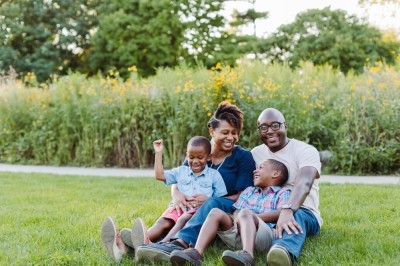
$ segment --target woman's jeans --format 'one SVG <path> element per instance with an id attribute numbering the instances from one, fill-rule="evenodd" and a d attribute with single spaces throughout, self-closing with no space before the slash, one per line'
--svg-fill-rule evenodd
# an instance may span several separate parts
<path id="1" fill-rule="evenodd" d="M 200 230 L 208 215 L 210 211 L 214 208 L 218 208 L 227 213 L 232 214 L 233 210 L 232 206 L 234 203 L 234 201 L 230 199 L 222 197 L 211 197 L 206 200 L 193 216 L 179 232 L 171 239 L 181 239 L 190 246 L 193 247 L 195 246 Z"/>
<path id="2" fill-rule="evenodd" d="M 297 259 L 299 258 L 301 251 L 305 241 L 306 237 L 311 236 L 317 235 L 320 231 L 320 227 L 318 222 L 313 213 L 309 210 L 304 208 L 300 208 L 295 212 L 294 217 L 297 223 L 302 227 L 303 233 L 296 234 L 292 233 L 292 235 L 287 234 L 284 230 L 281 239 L 277 238 L 274 239 L 272 244 L 281 246 L 287 249 L 287 251 Z"/>

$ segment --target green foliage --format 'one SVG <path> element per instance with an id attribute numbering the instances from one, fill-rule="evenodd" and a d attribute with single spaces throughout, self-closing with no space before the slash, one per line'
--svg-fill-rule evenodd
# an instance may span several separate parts
<path id="1" fill-rule="evenodd" d="M 400 106 L 400 76 L 398 70 L 382 65 L 370 68 L 360 76 L 344 75 L 328 66 L 315 66 L 310 63 L 303 63 L 294 71 L 287 65 L 276 64 L 266 65 L 256 61 L 250 61 L 233 68 L 219 64 L 210 70 L 202 68 L 193 69 L 183 65 L 175 69 L 160 69 L 157 75 L 147 79 L 137 79 L 137 72 L 131 72 L 131 77 L 125 81 L 113 72 L 107 78 L 97 77 L 88 78 L 79 74 L 73 74 L 55 81 L 49 88 L 26 88 L 18 80 L 0 88 L 0 161 L 14 163 L 135 167 L 152 167 L 154 155 L 152 143 L 155 139 L 163 138 L 166 144 L 165 167 L 172 167 L 180 164 L 184 158 L 186 143 L 191 136 L 198 135 L 208 136 L 206 124 L 219 102 L 225 99 L 238 105 L 245 113 L 244 129 L 241 133 L 239 144 L 248 149 L 260 144 L 256 123 L 259 113 L 268 106 L 282 110 L 289 128 L 289 137 L 305 141 L 313 145 L 319 150 L 330 150 L 335 155 L 325 171 L 350 174 L 393 174 L 400 170 L 400 126 L 398 121 Z"/>
<path id="2" fill-rule="evenodd" d="M 142 217 L 148 226 L 152 225 L 165 209 L 170 201 L 170 189 L 154 179 L 144 178 L 111 178 L 72 176 L 60 176 L 37 174 L 22 174 L 0 173 L 0 201 L 3 205 L 0 209 L 0 250 L 0 265 L 139 265 L 130 257 L 126 256 L 120 264 L 110 261 L 100 239 L 101 225 L 106 216 L 111 216 L 120 228 L 126 227 L 130 228 L 135 218 Z M 320 187 L 320 208 L 324 222 L 320 235 L 307 239 L 298 265 L 397 265 L 399 260 L 400 241 L 397 230 L 400 199 L 392 196 L 399 194 L 400 186 L 334 185 L 322 183 Z M 221 241 L 216 241 L 205 251 L 206 265 L 223 265 L 221 258 L 222 252 L 228 248 Z M 257 265 L 265 265 L 265 254 L 256 254 Z M 373 194 L 375 199 L 370 201 Z"/>
<path id="3" fill-rule="evenodd" d="M 136 66 L 140 75 L 144 77 L 155 74 L 156 68 L 163 67 L 172 67 L 177 65 L 180 54 L 183 40 L 184 26 L 180 21 L 179 12 L 179 1 L 162 0 L 156 1 L 147 1 L 143 0 L 131 1 L 126 0 L 124 1 L 115 0 L 111 1 L 103 1 L 98 10 L 99 28 L 92 40 L 92 47 L 87 59 L 88 63 L 89 73 L 95 74 L 99 71 L 106 74 L 111 70 L 115 68 L 120 72 L 122 77 L 129 77 L 128 67 Z"/>
<path id="4" fill-rule="evenodd" d="M 98 0 L 84 0 L 76 1 L 70 0 L 34 1 L 16 0 L 14 1 L 2 1 L 0 5 L 1 22 L 0 33 L 0 70 L 7 71 L 11 65 L 21 77 L 25 76 L 28 72 L 34 72 L 40 82 L 46 80 L 52 75 L 65 75 L 70 68 L 77 69 L 81 61 L 81 55 L 89 45 L 89 40 L 90 30 L 96 26 L 97 22 L 94 10 L 93 8 L 97 5 Z"/>
<path id="5" fill-rule="evenodd" d="M 400 43 L 397 41 L 382 41 L 382 35 L 378 29 L 368 25 L 360 20 L 354 15 L 347 15 L 346 11 L 338 10 L 332 10 L 328 7 L 321 10 L 313 9 L 299 14 L 293 23 L 281 26 L 274 35 L 266 40 L 263 48 L 266 53 L 268 58 L 273 61 L 288 61 L 293 68 L 298 66 L 301 61 L 310 61 L 317 65 L 328 64 L 339 69 L 345 74 L 352 70 L 356 73 L 361 73 L 366 65 L 374 65 L 380 61 L 391 65 L 395 63 L 396 57 L 400 50 Z"/>

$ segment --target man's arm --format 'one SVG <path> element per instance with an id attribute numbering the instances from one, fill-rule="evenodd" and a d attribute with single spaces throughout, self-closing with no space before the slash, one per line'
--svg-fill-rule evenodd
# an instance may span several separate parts
<path id="1" fill-rule="evenodd" d="M 319 178 L 319 173 L 313 166 L 307 166 L 300 169 L 297 177 L 296 178 L 295 184 L 288 202 L 295 211 L 301 207 L 308 194 L 309 194 L 315 178 Z M 288 234 L 292 234 L 292 230 L 296 234 L 303 232 L 301 226 L 295 221 L 292 209 L 282 209 L 279 216 L 276 228 L 276 236 L 282 239 L 282 233 L 284 229 Z"/>

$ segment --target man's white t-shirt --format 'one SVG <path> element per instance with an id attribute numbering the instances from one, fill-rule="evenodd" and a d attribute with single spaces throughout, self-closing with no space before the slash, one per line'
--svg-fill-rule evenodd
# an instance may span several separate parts
<path id="1" fill-rule="evenodd" d="M 290 139 L 289 143 L 283 148 L 275 153 L 270 151 L 268 147 L 264 144 L 257 146 L 251 150 L 254 159 L 257 165 L 267 159 L 275 159 L 285 164 L 288 169 L 289 174 L 289 178 L 285 186 L 293 188 L 300 169 L 306 166 L 313 166 L 320 174 L 321 170 L 321 164 L 319 154 L 316 148 L 304 142 L 294 139 Z M 311 210 L 317 219 L 320 226 L 322 225 L 322 219 L 319 210 L 319 191 L 318 180 L 315 179 L 309 194 L 306 198 L 302 206 L 303 207 Z"/>

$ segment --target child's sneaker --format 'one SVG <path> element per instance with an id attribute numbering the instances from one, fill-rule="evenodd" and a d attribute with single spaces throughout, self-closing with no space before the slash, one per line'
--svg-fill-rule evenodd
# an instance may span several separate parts
<path id="1" fill-rule="evenodd" d="M 118 235 L 115 224 L 114 223 L 111 217 L 107 217 L 104 221 L 102 225 L 101 234 L 101 239 L 110 257 L 117 261 L 121 260 L 123 255 L 125 252 L 121 250 L 120 249 L 117 245 L 117 239 Z"/>
<path id="2" fill-rule="evenodd" d="M 225 250 L 222 255 L 222 259 L 225 264 L 225 265 L 234 266 L 252 266 L 256 265 L 253 256 L 251 256 L 247 251 L 241 250 L 237 251 Z"/>
<path id="3" fill-rule="evenodd" d="M 172 265 L 177 266 L 183 266 L 187 265 L 194 266 L 201 266 L 204 260 L 203 256 L 195 249 L 193 248 L 187 248 L 189 249 L 179 250 L 174 250 L 171 254 L 170 261 Z"/>
<path id="4" fill-rule="evenodd" d="M 123 243 L 127 245 L 128 246 L 133 249 L 133 245 L 131 235 L 131 229 L 126 228 L 122 228 L 120 232 Z"/>
<path id="5" fill-rule="evenodd" d="M 131 236 L 132 245 L 135 251 L 136 252 L 139 246 L 141 246 L 145 244 L 149 244 L 150 242 L 148 237 L 147 228 L 141 218 L 137 218 L 134 223 L 132 227 Z"/>

